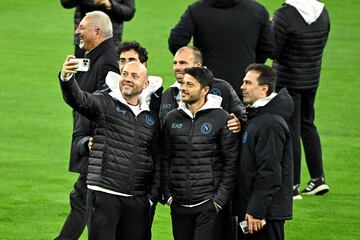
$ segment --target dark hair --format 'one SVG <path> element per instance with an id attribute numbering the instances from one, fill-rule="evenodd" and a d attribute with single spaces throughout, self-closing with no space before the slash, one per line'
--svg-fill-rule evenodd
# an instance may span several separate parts
<path id="1" fill-rule="evenodd" d="M 122 42 L 118 50 L 118 55 L 119 57 L 121 53 L 124 52 L 128 51 L 133 50 L 138 53 L 140 62 L 143 63 L 147 62 L 148 58 L 148 53 L 146 49 L 147 48 L 142 47 L 137 41 L 129 41 L 127 42 Z"/>
<path id="2" fill-rule="evenodd" d="M 213 75 L 211 71 L 205 67 L 192 67 L 190 68 L 186 68 L 185 70 L 185 74 L 188 74 L 195 78 L 200 84 L 202 88 L 206 87 L 207 85 L 211 90 L 213 83 Z"/>
<path id="3" fill-rule="evenodd" d="M 263 64 L 253 63 L 248 66 L 245 71 L 246 73 L 250 71 L 255 71 L 259 73 L 260 73 L 259 77 L 257 78 L 259 85 L 268 85 L 268 87 L 267 96 L 268 96 L 273 92 L 275 91 L 276 83 L 275 72 L 272 68 L 268 66 Z"/>

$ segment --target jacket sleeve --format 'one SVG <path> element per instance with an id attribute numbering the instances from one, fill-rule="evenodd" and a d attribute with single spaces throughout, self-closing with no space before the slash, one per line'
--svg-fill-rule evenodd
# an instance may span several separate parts
<path id="1" fill-rule="evenodd" d="M 150 189 L 149 197 L 154 203 L 159 201 L 161 193 L 160 194 L 161 188 L 160 182 L 161 180 L 160 173 L 161 175 L 160 169 L 161 155 L 160 148 L 159 143 L 160 145 L 160 135 L 159 124 L 158 126 L 152 142 L 151 144 L 153 161 L 153 172 L 152 181 Z"/>
<path id="2" fill-rule="evenodd" d="M 259 133 L 255 148 L 255 172 L 253 178 L 254 178 L 252 186 L 253 190 L 247 208 L 247 213 L 260 219 L 265 218 L 266 210 L 270 204 L 273 197 L 280 189 L 282 181 L 282 162 L 284 146 L 286 141 L 286 136 L 284 130 L 281 125 L 276 122 L 271 124 L 267 123 L 261 129 Z"/>
<path id="3" fill-rule="evenodd" d="M 64 101 L 76 111 L 77 111 L 84 116 L 91 120 L 93 120 L 99 116 L 101 111 L 101 106 L 105 106 L 104 100 L 102 95 L 94 95 L 90 93 L 81 90 L 74 78 L 74 76 L 68 81 L 62 81 L 60 78 L 60 72 L 59 74 L 59 80 L 62 93 Z"/>
<path id="4" fill-rule="evenodd" d="M 171 31 L 168 40 L 168 44 L 170 52 L 174 55 L 178 49 L 184 46 L 188 45 L 189 41 L 190 42 L 194 32 L 195 27 L 191 14 L 190 7 L 187 7 L 189 8 L 185 11 L 180 20 L 177 24 Z"/>
<path id="5" fill-rule="evenodd" d="M 93 132 L 90 121 L 79 113 L 75 113 L 78 114 L 77 121 L 75 124 L 73 132 L 73 140 L 72 144 L 74 149 L 75 150 L 77 155 L 77 159 L 79 159 L 84 156 L 88 156 L 89 154 L 88 142 L 90 137 L 93 136 Z"/>
<path id="6" fill-rule="evenodd" d="M 228 130 L 228 128 L 225 123 L 222 130 L 220 142 L 221 146 L 221 156 L 223 160 L 222 178 L 218 186 L 213 200 L 222 207 L 227 203 L 234 189 L 237 179 L 238 164 L 239 146 L 239 138 L 238 134 L 235 134 Z"/>
<path id="7" fill-rule="evenodd" d="M 273 16 L 271 24 L 272 26 L 275 42 L 275 50 L 272 58 L 274 59 L 278 59 L 282 51 L 285 42 L 287 37 L 288 25 L 285 16 L 278 11 L 276 11 Z"/>
<path id="8" fill-rule="evenodd" d="M 111 15 L 113 19 L 119 22 L 127 21 L 131 20 L 134 16 L 135 12 L 135 1 L 133 0 L 112 0 L 112 7 L 110 10 L 104 11 L 107 12 Z"/>
<path id="9" fill-rule="evenodd" d="M 61 4 L 63 7 L 68 9 L 73 8 L 79 5 L 79 0 L 60 0 Z"/>
<path id="10" fill-rule="evenodd" d="M 273 55 L 275 50 L 275 42 L 274 35 L 269 18 L 269 15 L 266 9 L 264 9 L 263 19 L 263 23 L 259 33 L 258 44 L 257 42 L 256 53 L 256 62 L 259 63 L 265 63 L 268 57 L 272 58 Z"/>
<path id="11" fill-rule="evenodd" d="M 166 125 L 166 119 L 165 121 L 162 132 L 162 149 L 161 170 L 161 181 L 162 191 L 164 198 L 165 202 L 168 202 L 167 201 L 171 196 L 168 183 L 169 183 L 170 179 L 169 180 L 171 161 L 171 140 L 170 136 L 169 131 Z"/>

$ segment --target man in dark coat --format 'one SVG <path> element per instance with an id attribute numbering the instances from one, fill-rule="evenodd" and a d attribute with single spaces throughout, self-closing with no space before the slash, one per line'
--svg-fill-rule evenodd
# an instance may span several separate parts
<path id="1" fill-rule="evenodd" d="M 90 12 L 84 17 L 75 33 L 78 35 L 82 42 L 82 47 L 86 53 L 85 57 L 90 59 L 90 69 L 86 72 L 76 72 L 73 77 L 78 83 L 81 89 L 85 91 L 92 92 L 102 88 L 105 83 L 105 79 L 109 71 L 118 73 L 119 71 L 116 61 L 117 61 L 116 49 L 112 40 L 112 29 L 111 22 L 108 16 L 102 12 L 97 11 Z M 86 223 L 86 177 L 88 169 L 88 151 L 87 144 L 89 137 L 93 135 L 92 127 L 88 119 L 80 115 L 77 111 L 73 111 L 73 129 L 69 169 L 72 172 L 80 173 L 78 178 L 70 195 L 70 200 L 71 210 L 65 222 L 59 235 L 56 239 L 78 239 L 84 230 Z"/>
<path id="2" fill-rule="evenodd" d="M 59 75 L 62 93 L 65 101 L 73 108 L 89 119 L 96 122 L 93 143 L 90 154 L 87 181 L 88 192 L 87 197 L 87 212 L 89 236 L 89 240 L 106 240 L 121 239 L 144 240 L 150 221 L 149 217 L 151 205 L 158 200 L 160 187 L 160 159 L 158 139 L 159 133 L 159 125 L 157 113 L 150 110 L 148 102 L 141 99 L 140 94 L 149 85 L 147 68 L 140 62 L 129 62 L 122 70 L 118 86 L 110 92 L 101 92 L 93 94 L 81 90 L 71 75 L 75 72 L 76 66 L 73 59 L 67 58 Z"/>
<path id="3" fill-rule="evenodd" d="M 185 75 L 181 87 L 181 101 L 178 109 L 173 110 L 167 114 L 163 127 L 163 156 L 162 160 L 163 166 L 163 193 L 166 201 L 171 207 L 173 234 L 175 240 L 185 240 L 189 239 L 198 240 L 208 239 L 209 240 L 222 239 L 220 235 L 220 227 L 222 223 L 222 209 L 228 201 L 233 190 L 236 180 L 238 149 L 238 136 L 230 131 L 226 125 L 230 115 L 220 107 L 221 97 L 212 94 L 208 94 L 211 88 L 213 77 L 209 70 L 201 67 L 194 67 L 185 69 Z"/>
<path id="4" fill-rule="evenodd" d="M 251 64 L 246 70 L 246 75 L 241 89 L 243 94 L 243 102 L 247 104 L 248 118 L 242 133 L 242 137 L 238 186 L 235 195 L 234 193 L 233 211 L 240 221 L 246 222 L 249 233 L 245 235 L 242 230 L 238 230 L 238 239 L 248 239 L 279 240 L 284 239 L 284 228 L 285 220 L 292 218 L 292 195 L 293 173 L 293 163 L 290 133 L 286 122 L 293 112 L 293 101 L 285 88 L 276 93 L 274 92 L 275 88 L 275 76 L 274 72 L 270 67 L 260 64 Z"/>
<path id="5" fill-rule="evenodd" d="M 135 13 L 135 0 L 60 0 L 63 7 L 68 9 L 75 7 L 74 20 L 74 29 L 78 29 L 77 28 L 80 22 L 87 12 L 96 11 L 102 11 L 107 14 L 110 18 L 112 22 L 113 28 L 113 41 L 115 46 L 118 47 L 122 39 L 123 28 L 123 22 L 128 21 L 132 19 Z M 76 35 L 74 36 L 75 54 L 78 57 L 83 57 L 84 51 L 79 47 L 80 39 Z"/>
<path id="6" fill-rule="evenodd" d="M 245 68 L 252 62 L 264 63 L 274 50 L 274 41 L 269 20 L 269 15 L 265 7 L 253 0 L 200 0 L 190 5 L 186 10 L 177 24 L 171 31 L 168 41 L 170 51 L 174 54 L 180 48 L 187 45 L 193 36 L 193 45 L 199 49 L 203 55 L 203 64 L 211 70 L 216 78 L 223 79 L 231 84 L 240 97 L 241 93 L 239 86 L 241 86 Z"/>
<path id="7" fill-rule="evenodd" d="M 301 171 L 301 139 L 303 144 L 306 162 L 310 175 L 311 179 L 306 187 L 302 190 L 302 194 L 307 195 L 322 195 L 329 191 L 329 187 L 325 182 L 320 137 L 314 122 L 315 116 L 314 103 L 319 83 L 323 52 L 327 41 L 330 28 L 330 21 L 328 13 L 323 3 L 313 0 L 287 0 L 285 4 L 275 12 L 272 23 L 276 40 L 276 51 L 274 55 L 273 67 L 276 73 L 278 89 L 286 86 L 294 102 L 294 113 L 288 123 L 292 137 L 294 161 L 294 182 L 293 193 L 294 199 L 302 199 L 299 190 Z"/>

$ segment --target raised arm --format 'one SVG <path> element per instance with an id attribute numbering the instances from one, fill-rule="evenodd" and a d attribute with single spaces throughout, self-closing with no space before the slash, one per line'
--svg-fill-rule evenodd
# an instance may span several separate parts
<path id="1" fill-rule="evenodd" d="M 90 93 L 81 90 L 76 81 L 74 76 L 76 72 L 77 66 L 77 61 L 73 59 L 73 56 L 67 56 L 62 68 L 61 72 L 59 74 L 59 79 L 63 97 L 66 103 L 72 107 L 72 108 L 91 120 L 95 118 L 100 115 L 101 107 L 103 105 L 105 105 L 103 95 L 94 95 Z"/>

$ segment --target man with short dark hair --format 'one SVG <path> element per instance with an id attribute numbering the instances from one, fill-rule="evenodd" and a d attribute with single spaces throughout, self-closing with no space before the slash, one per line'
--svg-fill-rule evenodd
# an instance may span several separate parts
<path id="1" fill-rule="evenodd" d="M 106 77 L 109 72 L 120 73 L 116 62 L 117 58 L 116 53 L 116 49 L 112 40 L 112 25 L 110 19 L 105 13 L 98 11 L 94 11 L 86 14 L 74 33 L 80 38 L 80 47 L 86 52 L 84 56 L 90 60 L 90 66 L 88 71 L 84 72 L 79 72 L 75 70 L 72 77 L 79 85 L 81 89 L 92 93 L 104 86 Z M 93 136 L 93 128 L 89 120 L 82 116 L 75 110 L 73 112 L 73 128 L 70 157 L 69 171 L 79 173 L 79 176 L 70 195 L 70 200 L 71 210 L 65 222 L 59 235 L 56 239 L 60 240 L 64 239 L 78 239 L 81 235 L 86 225 L 86 177 L 88 170 L 88 163 L 89 151 L 87 146 L 90 136 Z"/>
<path id="2" fill-rule="evenodd" d="M 148 53 L 146 49 L 136 41 L 129 41 L 127 42 L 123 42 L 118 49 L 119 61 L 118 61 L 120 72 L 126 63 L 136 61 L 140 62 L 147 67 Z M 151 94 L 147 94 L 149 97 L 148 101 L 150 102 L 150 109 L 155 110 L 153 111 L 159 112 L 160 107 L 163 88 L 162 86 L 163 82 L 162 77 L 149 75 L 148 77 L 149 81 L 149 86 L 143 91 L 147 92 L 151 92 Z"/>
<path id="3" fill-rule="evenodd" d="M 293 111 L 293 102 L 286 89 L 282 89 L 277 93 L 274 92 L 276 83 L 274 72 L 271 67 L 261 64 L 252 64 L 247 67 L 245 76 L 241 88 L 243 96 L 243 100 L 247 107 L 248 119 L 242 133 L 242 137 L 238 186 L 234 194 L 233 207 L 234 215 L 238 217 L 239 221 L 246 221 L 248 226 L 249 234 L 244 234 L 240 229 L 238 233 L 238 239 L 270 240 L 272 239 L 277 240 L 284 239 L 284 228 L 285 220 L 292 219 L 292 195 L 293 173 L 293 162 L 291 140 L 290 133 L 286 122 L 290 117 Z"/>
<path id="4" fill-rule="evenodd" d="M 166 201 L 171 208 L 173 235 L 175 240 L 189 239 L 198 240 L 209 239 L 221 239 L 220 232 L 222 217 L 222 209 L 229 200 L 236 181 L 238 154 L 238 136 L 230 131 L 226 125 L 230 115 L 220 107 L 221 97 L 208 93 L 212 87 L 213 77 L 211 71 L 202 67 L 185 68 L 185 74 L 181 86 L 181 99 L 178 109 L 174 109 L 166 115 L 163 127 L 163 156 L 162 160 L 163 166 L 162 170 L 163 176 L 163 193 Z"/>

